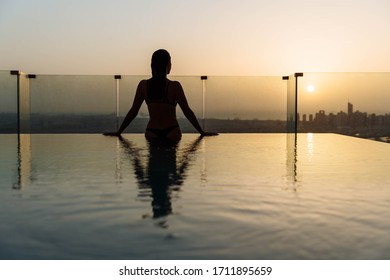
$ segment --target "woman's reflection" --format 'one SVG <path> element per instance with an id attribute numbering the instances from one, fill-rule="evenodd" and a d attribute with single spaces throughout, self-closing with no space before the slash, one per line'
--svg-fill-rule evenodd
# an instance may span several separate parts
<path id="1" fill-rule="evenodd" d="M 130 141 L 122 137 L 118 137 L 121 145 L 125 150 L 134 167 L 135 176 L 138 183 L 141 197 L 145 192 L 151 192 L 152 202 L 153 218 L 157 218 L 166 216 L 172 213 L 172 208 L 171 197 L 173 191 L 179 191 L 180 187 L 183 183 L 192 158 L 191 155 L 195 153 L 199 147 L 202 137 L 197 138 L 182 149 L 178 150 L 179 144 L 165 144 L 152 142 L 148 142 L 148 148 L 147 163 L 143 163 L 140 150 Z"/>

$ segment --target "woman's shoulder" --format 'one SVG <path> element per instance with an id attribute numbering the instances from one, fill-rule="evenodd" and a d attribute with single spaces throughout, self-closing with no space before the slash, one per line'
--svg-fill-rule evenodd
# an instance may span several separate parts
<path id="1" fill-rule="evenodd" d="M 144 79 L 140 81 L 138 85 L 138 86 L 142 88 L 146 88 L 147 85 L 149 80 L 151 79 Z"/>
<path id="2" fill-rule="evenodd" d="M 148 83 L 148 81 L 152 80 L 150 79 L 143 79 L 138 83 L 140 84 L 144 84 Z"/>
<path id="3" fill-rule="evenodd" d="M 180 82 L 175 80 L 171 80 L 167 79 L 168 82 L 170 87 L 175 88 L 181 88 L 181 84 Z"/>
<path id="4" fill-rule="evenodd" d="M 172 83 L 180 83 L 180 82 L 176 80 L 172 80 L 167 78 L 168 81 Z"/>

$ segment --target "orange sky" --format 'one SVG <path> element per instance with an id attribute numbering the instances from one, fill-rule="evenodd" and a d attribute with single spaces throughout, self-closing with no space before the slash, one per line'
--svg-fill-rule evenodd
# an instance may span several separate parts
<path id="1" fill-rule="evenodd" d="M 177 0 L 159 1 L 155 0 L 113 1 L 55 1 L 1 0 L 0 5 L 0 36 L 1 70 L 18 69 L 33 73 L 94 74 L 148 74 L 150 55 L 156 48 L 166 48 L 171 52 L 173 61 L 172 75 L 284 75 L 296 72 L 345 72 L 390 71 L 390 35 L 390 0 L 311 0 L 281 1 L 251 0 L 181 1 Z"/>

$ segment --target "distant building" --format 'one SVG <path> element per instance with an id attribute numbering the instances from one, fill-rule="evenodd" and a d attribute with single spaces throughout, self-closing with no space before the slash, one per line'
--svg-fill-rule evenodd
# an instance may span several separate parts
<path id="1" fill-rule="evenodd" d="M 347 126 L 348 120 L 348 116 L 345 112 L 341 111 L 338 114 L 337 112 L 336 119 L 336 125 L 338 128 L 342 128 L 346 126 Z"/>
<path id="2" fill-rule="evenodd" d="M 350 118 L 353 114 L 353 103 L 352 105 L 349 101 L 348 104 L 348 115 Z"/>
<path id="3" fill-rule="evenodd" d="M 316 112 L 315 118 L 315 122 L 319 125 L 323 125 L 327 124 L 327 118 L 326 114 L 324 110 L 320 110 L 317 114 Z"/>

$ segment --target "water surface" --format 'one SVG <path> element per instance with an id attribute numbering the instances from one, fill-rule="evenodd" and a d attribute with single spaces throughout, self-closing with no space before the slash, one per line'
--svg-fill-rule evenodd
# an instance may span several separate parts
<path id="1" fill-rule="evenodd" d="M 390 259 L 390 148 L 388 144 L 331 134 L 299 134 L 295 145 L 294 139 L 283 134 L 225 134 L 215 137 L 201 139 L 192 134 L 186 134 L 177 147 L 156 147 L 148 145 L 143 135 L 127 134 L 121 139 L 96 135 L 22 135 L 19 142 L 16 135 L 0 135 L 1 150 L 0 176 L 0 259 Z"/>

